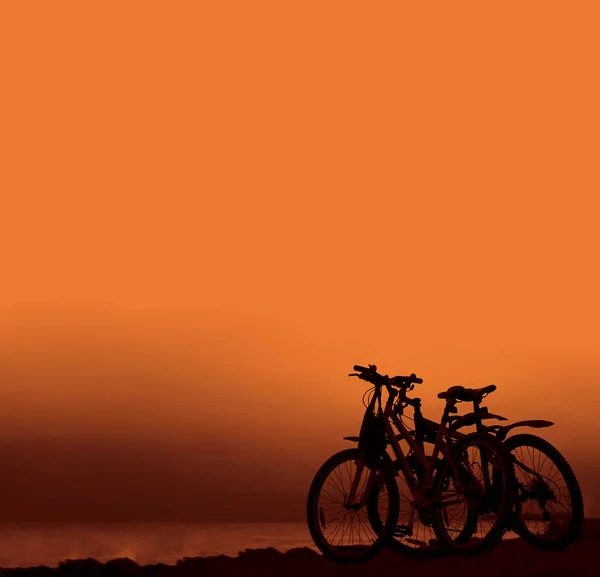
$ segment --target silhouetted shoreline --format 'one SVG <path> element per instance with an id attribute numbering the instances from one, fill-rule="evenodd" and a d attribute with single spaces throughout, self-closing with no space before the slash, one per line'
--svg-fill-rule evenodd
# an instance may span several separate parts
<path id="1" fill-rule="evenodd" d="M 174 565 L 154 564 L 141 566 L 129 559 L 116 559 L 103 563 L 90 559 L 64 561 L 57 567 L 37 567 L 0 569 L 0 576 L 47 577 L 59 576 L 84 577 L 122 576 L 181 577 L 193 576 L 214 577 L 257 575 L 267 577 L 284 575 L 288 577 L 318 577 L 327 575 L 340 576 L 393 575 L 397 575 L 399 570 L 414 571 L 421 577 L 438 576 L 442 571 L 449 576 L 474 577 L 527 576 L 560 577 L 565 576 L 592 577 L 600 574 L 600 520 L 586 520 L 582 539 L 563 552 L 546 552 L 537 550 L 518 539 L 504 541 L 490 554 L 470 559 L 461 559 L 454 557 L 436 560 L 415 560 L 385 551 L 370 563 L 354 566 L 341 566 L 331 562 L 313 550 L 306 548 L 297 548 L 283 553 L 271 548 L 241 551 L 236 557 L 220 556 L 189 558 L 183 558 Z"/>

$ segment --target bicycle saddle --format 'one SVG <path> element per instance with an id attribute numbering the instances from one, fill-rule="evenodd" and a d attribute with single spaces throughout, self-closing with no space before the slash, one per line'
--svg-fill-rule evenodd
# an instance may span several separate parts
<path id="1" fill-rule="evenodd" d="M 490 393 L 496 390 L 497 386 L 492 384 L 482 388 L 476 389 L 467 388 L 460 386 L 452 386 L 447 391 L 441 392 L 436 396 L 441 399 L 454 399 L 454 400 L 470 402 L 472 401 L 481 400 L 484 394 Z"/>

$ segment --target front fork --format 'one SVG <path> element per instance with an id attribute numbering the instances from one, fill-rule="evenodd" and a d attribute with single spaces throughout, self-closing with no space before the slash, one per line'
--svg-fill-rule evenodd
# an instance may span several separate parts
<path id="1" fill-rule="evenodd" d="M 365 489 L 359 501 L 355 503 L 357 493 L 361 478 L 365 469 L 365 459 L 361 457 L 356 462 L 356 470 L 350 490 L 344 502 L 344 507 L 351 509 L 358 510 L 366 505 L 372 488 L 375 482 L 377 482 L 377 472 L 373 469 L 369 470 L 369 475 L 366 482 Z"/>

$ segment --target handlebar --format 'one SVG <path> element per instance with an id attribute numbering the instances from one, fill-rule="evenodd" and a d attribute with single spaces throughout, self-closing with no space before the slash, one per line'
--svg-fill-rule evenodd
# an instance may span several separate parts
<path id="1" fill-rule="evenodd" d="M 382 375 L 377 372 L 377 365 L 371 365 L 367 368 L 360 365 L 354 365 L 353 369 L 358 372 L 355 374 L 349 374 L 349 376 L 356 376 L 373 384 L 376 386 L 393 386 L 404 389 L 415 384 L 422 384 L 423 379 L 417 377 L 414 373 L 409 376 L 396 376 L 391 378 L 386 375 Z"/>
<path id="2" fill-rule="evenodd" d="M 422 399 L 418 398 L 410 398 L 406 396 L 406 391 L 410 391 L 414 388 L 414 384 L 410 386 L 405 388 L 400 389 L 399 402 L 404 404 L 413 406 L 414 407 L 420 405 Z"/>
<path id="3" fill-rule="evenodd" d="M 369 370 L 370 369 L 359 365 L 354 365 L 353 370 L 357 371 L 358 372 L 368 372 Z M 376 370 L 376 366 L 372 365 L 369 366 L 372 367 Z"/>

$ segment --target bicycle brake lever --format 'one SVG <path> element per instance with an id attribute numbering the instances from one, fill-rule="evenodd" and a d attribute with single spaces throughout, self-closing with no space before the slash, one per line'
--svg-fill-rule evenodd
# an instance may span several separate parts
<path id="1" fill-rule="evenodd" d="M 349 377 L 356 376 L 358 377 L 362 376 L 358 373 L 352 373 L 348 375 Z"/>

